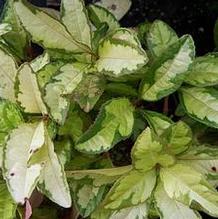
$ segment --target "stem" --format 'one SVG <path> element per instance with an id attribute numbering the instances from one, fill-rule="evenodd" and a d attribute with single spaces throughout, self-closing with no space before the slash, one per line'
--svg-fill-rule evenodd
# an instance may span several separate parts
<path id="1" fill-rule="evenodd" d="M 167 115 L 169 110 L 169 97 L 168 96 L 164 98 L 163 111 L 163 113 Z"/>

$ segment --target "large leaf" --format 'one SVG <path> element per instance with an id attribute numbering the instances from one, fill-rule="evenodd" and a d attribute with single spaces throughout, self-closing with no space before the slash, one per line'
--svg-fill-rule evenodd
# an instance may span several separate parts
<path id="1" fill-rule="evenodd" d="M 160 218 L 163 219 L 201 219 L 201 217 L 198 213 L 191 209 L 187 206 L 182 203 L 170 198 L 166 192 L 165 193 L 164 187 L 162 183 L 159 183 L 155 191 L 154 196 L 157 207 L 160 214 Z"/>
<path id="2" fill-rule="evenodd" d="M 160 113 L 158 113 L 154 111 L 144 110 L 142 113 L 144 117 L 147 121 L 150 127 L 157 135 L 161 135 L 165 129 L 166 129 L 171 125 L 173 124 L 173 121 L 166 116 Z"/>
<path id="3" fill-rule="evenodd" d="M 173 44 L 178 41 L 178 37 L 174 30 L 165 23 L 163 21 L 157 20 L 153 22 L 153 23 L 149 29 L 149 31 L 147 35 L 147 44 L 149 49 L 154 57 L 158 57 L 162 55 L 164 51 L 168 48 Z"/>
<path id="4" fill-rule="evenodd" d="M 111 1 L 105 0 L 101 0 L 97 2 L 96 1 L 96 5 L 98 5 L 105 8 L 115 16 L 117 20 L 119 20 L 127 13 L 131 6 L 131 0 L 109 0 Z"/>
<path id="5" fill-rule="evenodd" d="M 145 173 L 141 173 L 133 169 L 130 173 L 125 176 L 121 177 L 113 186 L 110 191 L 107 195 L 106 199 L 103 201 L 104 207 L 104 208 L 109 209 L 120 209 L 140 204 L 145 202 L 150 196 L 153 190 L 156 183 L 156 174 L 155 170 L 152 170 Z"/>
<path id="6" fill-rule="evenodd" d="M 197 203 L 203 211 L 215 217 L 218 217 L 218 194 L 216 190 L 206 181 L 202 174 L 198 172 L 192 168 L 188 166 L 180 164 L 176 164 L 175 166 L 168 168 L 162 168 L 160 172 L 161 179 L 164 185 L 164 188 L 169 197 L 173 199 L 181 202 L 186 205 L 191 206 L 191 204 Z"/>
<path id="7" fill-rule="evenodd" d="M 3 146 L 5 142 L 6 138 L 10 131 L 17 127 L 17 126 L 23 122 L 23 119 L 21 114 L 19 110 L 16 105 L 8 101 L 0 100 L 0 169 L 2 166 Z"/>
<path id="8" fill-rule="evenodd" d="M 80 138 L 75 146 L 77 150 L 82 151 L 88 153 L 100 153 L 104 151 L 107 151 L 113 147 L 117 143 L 131 134 L 134 122 L 134 118 L 133 113 L 134 108 L 128 100 L 129 99 L 121 98 L 119 99 L 114 99 L 110 101 L 103 105 L 99 114 L 95 122 Z"/>
<path id="9" fill-rule="evenodd" d="M 71 199 L 70 192 L 63 166 L 54 150 L 54 145 L 49 135 L 46 130 L 45 145 L 36 153 L 34 158 L 30 161 L 34 163 L 38 158 L 44 165 L 43 168 L 41 172 L 39 183 L 39 187 L 42 193 L 44 194 L 50 199 L 59 205 L 63 207 L 68 208 L 71 206 Z"/>
<path id="10" fill-rule="evenodd" d="M 24 59 L 26 56 L 26 51 L 25 51 L 28 45 L 28 38 L 26 33 L 21 25 L 21 24 L 17 16 L 13 7 L 13 0 L 7 0 L 4 6 L 3 12 L 2 21 L 7 23 L 11 25 L 12 29 L 12 31 L 11 31 L 2 37 L 8 46 L 11 52 L 15 54 L 20 59 Z"/>
<path id="11" fill-rule="evenodd" d="M 120 26 L 114 15 L 112 14 L 104 8 L 96 5 L 89 5 L 88 7 L 89 17 L 93 24 L 98 28 L 100 27 L 102 23 L 107 23 L 107 24 L 109 27 L 109 31 L 113 30 L 120 27 L 118 26 Z"/>
<path id="12" fill-rule="evenodd" d="M 11 100 L 9 101 L 15 102 L 15 96 L 14 87 L 15 79 L 17 72 L 17 65 L 15 61 L 11 55 L 2 49 L 0 49 L 0 90 L 0 97 L 6 99 Z"/>
<path id="13" fill-rule="evenodd" d="M 86 10 L 83 0 L 64 0 L 62 1 L 61 14 L 61 19 L 63 23 L 67 28 L 67 29 L 74 38 L 78 41 L 83 43 L 91 48 L 91 33 L 89 21 L 87 15 L 88 17 Z"/>
<path id="14" fill-rule="evenodd" d="M 26 198 L 29 198 L 37 183 L 39 179 L 40 172 L 42 168 L 41 164 L 36 162 L 34 165 L 29 165 L 28 162 L 32 155 L 44 145 L 45 141 L 44 130 L 44 126 L 43 121 L 39 123 L 26 123 L 19 125 L 17 129 L 15 129 L 10 133 L 9 138 L 4 149 L 3 166 L 3 170 L 4 176 L 6 180 L 11 194 L 15 201 L 18 203 L 24 204 Z"/>
<path id="15" fill-rule="evenodd" d="M 98 54 L 99 58 L 96 63 L 96 66 L 99 72 L 101 72 L 104 74 L 114 77 L 119 77 L 119 76 L 131 74 L 146 64 L 148 60 L 147 56 L 144 50 L 139 46 L 134 45 L 131 41 L 118 39 L 111 37 L 113 38 L 108 38 L 103 41 L 99 46 L 98 50 Z M 129 38 L 129 33 L 128 36 Z"/>
<path id="16" fill-rule="evenodd" d="M 107 190 L 107 184 L 111 184 L 115 181 L 121 176 L 127 172 L 131 170 L 131 166 L 126 166 L 128 167 L 124 167 L 109 169 L 95 170 L 91 170 L 73 171 L 67 172 L 68 179 L 74 200 L 76 205 L 79 210 L 80 214 L 84 217 L 86 217 L 90 215 L 100 203 L 101 202 L 104 195 Z"/>
<path id="17" fill-rule="evenodd" d="M 218 65 L 217 67 L 218 57 L 215 55 L 209 55 L 205 56 L 196 58 L 192 64 L 189 69 L 186 77 L 185 82 L 194 86 L 201 87 L 211 86 L 216 85 L 218 84 Z"/>
<path id="18" fill-rule="evenodd" d="M 18 102 L 26 113 L 37 113 L 45 115 L 47 114 L 47 110 L 45 105 L 42 99 L 41 92 L 39 89 L 38 83 L 36 75 L 31 68 L 29 64 L 23 64 L 19 69 L 17 76 L 16 86 L 17 92 L 16 94 Z"/>
<path id="19" fill-rule="evenodd" d="M 49 49 L 64 50 L 67 52 L 79 53 L 86 52 L 90 52 L 88 47 L 76 41 L 69 33 L 66 29 L 64 25 L 63 25 L 57 20 L 52 17 L 43 11 L 35 7 L 31 6 L 25 2 L 25 3 L 21 0 L 14 0 L 14 6 L 15 10 L 23 26 L 26 30 L 31 36 L 33 41 L 34 41 Z"/>
<path id="20" fill-rule="evenodd" d="M 151 101 L 156 101 L 176 91 L 181 85 L 185 77 L 185 74 L 188 68 L 191 63 L 194 56 L 194 43 L 190 35 L 186 35 L 181 38 L 175 43 L 166 50 L 160 57 L 155 60 L 150 69 L 145 75 L 145 77 L 141 85 L 141 96 L 144 100 Z"/>
<path id="21" fill-rule="evenodd" d="M 185 122 L 181 121 L 178 122 L 172 125 L 167 129 L 165 130 L 161 136 L 162 142 L 164 143 L 166 150 L 170 152 L 172 154 L 179 154 L 187 150 L 191 144 L 192 142 L 192 133 L 191 129 Z"/>
<path id="22" fill-rule="evenodd" d="M 188 115 L 194 119 L 209 126 L 216 128 L 218 128 L 218 91 L 212 88 L 204 88 L 192 87 L 190 88 L 182 88 L 181 91 L 180 99 L 183 106 Z"/>
<path id="23" fill-rule="evenodd" d="M 146 128 L 138 137 L 132 150 L 132 158 L 134 167 L 138 170 L 145 172 L 153 168 L 156 164 L 160 164 L 162 166 L 168 166 L 173 165 L 175 161 L 173 157 L 170 155 L 166 153 L 162 152 L 163 147 L 155 138 L 155 137 L 150 129 L 151 128 Z"/>
<path id="24" fill-rule="evenodd" d="M 15 217 L 16 207 L 16 205 L 11 197 L 10 193 L 8 191 L 6 184 L 2 181 L 0 181 L 0 218 L 3 219 L 11 219 Z"/>
<path id="25" fill-rule="evenodd" d="M 87 74 L 85 75 L 84 75 L 83 79 L 76 89 L 73 94 L 75 100 L 85 112 L 88 112 L 92 110 L 96 103 L 99 99 L 102 94 L 103 94 L 104 90 L 105 80 L 103 77 L 97 75 Z"/>
<path id="26" fill-rule="evenodd" d="M 82 67 L 75 64 L 66 64 L 60 68 L 60 73 L 52 77 L 51 82 L 46 85 L 45 90 L 45 94 L 44 99 L 46 103 L 50 110 L 50 114 L 53 119 L 60 124 L 63 124 L 66 118 L 69 107 L 69 101 L 66 95 L 70 95 L 76 88 L 82 79 L 83 75 Z"/>

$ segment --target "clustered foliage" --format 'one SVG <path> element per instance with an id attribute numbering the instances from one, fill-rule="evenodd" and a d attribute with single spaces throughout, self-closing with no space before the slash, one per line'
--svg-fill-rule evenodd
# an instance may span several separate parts
<path id="1" fill-rule="evenodd" d="M 121 28 L 117 19 L 121 18 L 129 7 L 129 1 L 123 1 L 125 6 L 114 5 L 110 8 L 111 1 L 103 1 L 98 5 L 85 6 L 82 0 L 62 0 L 60 13 L 53 10 L 36 8 L 23 0 L 8 0 L 3 13 L 0 28 L 0 164 L 1 171 L 0 182 L 0 218 L 11 219 L 17 216 L 29 218 L 33 212 L 32 218 L 57 218 L 63 212 L 58 210 L 71 207 L 69 218 L 78 218 L 107 219 L 141 219 L 152 218 L 173 219 L 201 219 L 200 211 L 218 218 L 218 193 L 215 189 L 218 185 L 218 150 L 217 146 L 218 110 L 218 54 L 214 52 L 201 57 L 195 57 L 195 47 L 191 35 L 178 36 L 165 22 L 157 20 L 152 23 L 144 23 L 135 28 Z M 127 166 L 114 166 L 110 155 L 111 149 L 128 142 L 135 142 L 131 152 L 132 163 Z M 43 48 L 43 54 L 35 53 L 33 48 L 36 43 Z M 115 15 L 104 8 L 105 4 L 111 11 L 115 10 Z M 159 108 L 164 100 L 164 112 Z"/>

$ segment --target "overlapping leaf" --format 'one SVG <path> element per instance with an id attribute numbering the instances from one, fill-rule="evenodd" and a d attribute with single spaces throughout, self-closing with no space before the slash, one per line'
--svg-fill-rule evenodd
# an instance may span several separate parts
<path id="1" fill-rule="evenodd" d="M 131 134 L 134 122 L 133 110 L 134 109 L 129 100 L 124 98 L 115 99 L 108 102 L 103 106 L 94 124 L 89 129 L 89 130 L 84 133 L 78 141 L 75 147 L 77 150 L 89 153 L 100 153 L 104 151 L 107 151 L 113 147 L 117 143 Z"/>
<path id="2" fill-rule="evenodd" d="M 149 101 L 156 101 L 176 91 L 181 85 L 185 77 L 186 72 L 194 57 L 194 43 L 190 35 L 186 35 L 181 38 L 175 43 L 171 46 L 157 59 L 155 61 L 148 72 L 147 72 L 143 81 L 141 85 L 141 95 L 142 99 Z"/>

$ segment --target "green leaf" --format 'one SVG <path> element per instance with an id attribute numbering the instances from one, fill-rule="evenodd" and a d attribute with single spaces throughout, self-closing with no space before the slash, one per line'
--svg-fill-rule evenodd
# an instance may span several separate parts
<path id="1" fill-rule="evenodd" d="M 16 92 L 17 101 L 26 113 L 37 113 L 45 115 L 47 114 L 47 110 L 45 105 L 42 99 L 41 92 L 39 89 L 38 83 L 36 75 L 31 68 L 29 64 L 25 63 L 27 64 L 24 64 L 19 68 L 16 80 L 16 88 L 17 94 Z"/>
<path id="2" fill-rule="evenodd" d="M 69 101 L 67 97 L 67 95 L 71 95 L 81 81 L 83 76 L 83 66 L 80 66 L 76 64 L 67 64 L 63 66 L 59 69 L 59 74 L 53 76 L 50 83 L 48 83 L 45 87 L 45 94 L 44 99 L 46 103 L 49 108 L 51 117 L 59 124 L 63 124 L 66 118 L 69 107 Z"/>
<path id="3" fill-rule="evenodd" d="M 0 36 L 1 36 L 11 31 L 12 29 L 11 25 L 7 23 L 1 23 L 0 26 Z"/>
<path id="4" fill-rule="evenodd" d="M 194 146 L 191 148 L 184 154 L 179 157 L 179 163 L 185 164 L 190 166 L 195 169 L 199 172 L 205 175 L 205 176 L 215 187 L 218 186 L 218 151 L 216 147 L 211 147 L 205 146 L 201 145 L 203 146 Z"/>
<path id="5" fill-rule="evenodd" d="M 190 88 L 182 88 L 180 91 L 180 99 L 183 106 L 187 114 L 194 119 L 206 125 L 211 127 L 218 128 L 218 91 L 212 88 L 202 88 L 192 87 Z"/>
<path id="6" fill-rule="evenodd" d="M 67 52 L 80 53 L 87 52 L 91 52 L 87 46 L 81 44 L 74 39 L 66 29 L 64 25 L 63 25 L 57 20 L 38 8 L 32 6 L 21 0 L 14 0 L 14 6 L 15 10 L 22 24 L 25 29 L 31 36 L 33 41 L 40 44 L 46 48 L 49 49 L 63 50 Z"/>
<path id="7" fill-rule="evenodd" d="M 166 50 L 159 58 L 155 60 L 150 69 L 146 74 L 144 79 L 141 85 L 141 95 L 142 99 L 149 101 L 155 101 L 159 100 L 168 95 L 176 91 L 181 85 L 184 79 L 189 66 L 191 64 L 194 57 L 194 43 L 190 35 L 186 35 L 181 38 L 175 43 Z"/>
<path id="8" fill-rule="evenodd" d="M 16 207 L 16 205 L 12 199 L 10 193 L 8 191 L 6 184 L 4 182 L 0 181 L 0 218 L 3 219 L 11 219 L 15 217 Z"/>
<path id="9" fill-rule="evenodd" d="M 95 3 L 95 4 L 105 8 L 106 9 L 115 16 L 117 20 L 119 20 L 127 13 L 130 8 L 132 3 L 131 0 L 109 0 L 111 1 L 106 0 L 102 0 Z"/>
<path id="10" fill-rule="evenodd" d="M 187 206 L 182 203 L 170 198 L 164 189 L 164 187 L 162 183 L 160 182 L 156 188 L 154 195 L 155 200 L 158 210 L 160 214 L 160 218 L 163 219 L 201 219 L 201 217 L 198 213 L 191 209 Z"/>
<path id="11" fill-rule="evenodd" d="M 42 168 L 41 164 L 36 162 L 34 165 L 28 165 L 28 162 L 32 155 L 44 145 L 45 141 L 44 131 L 44 125 L 42 121 L 37 123 L 25 123 L 20 125 L 10 133 L 9 137 L 4 149 L 3 166 L 3 171 L 4 177 L 7 182 L 9 190 L 14 200 L 18 203 L 24 204 L 26 198 L 30 198 L 31 195 L 39 179 L 40 173 Z"/>
<path id="12" fill-rule="evenodd" d="M 6 138 L 10 131 L 11 131 L 23 122 L 23 119 L 21 114 L 19 110 L 16 105 L 8 101 L 2 100 L 0 100 L 0 169 L 2 166 L 3 148 Z"/>
<path id="13" fill-rule="evenodd" d="M 156 174 L 155 170 L 152 170 L 145 173 L 141 173 L 133 169 L 130 173 L 120 178 L 113 186 L 103 202 L 104 206 L 104 208 L 113 210 L 116 209 L 120 209 L 143 203 L 149 198 L 155 186 L 156 182 Z"/>
<path id="14" fill-rule="evenodd" d="M 102 94 L 103 94 L 105 85 L 105 80 L 103 77 L 96 75 L 90 74 L 86 74 L 78 86 L 73 93 L 74 100 L 77 102 L 83 111 L 87 113 L 92 110 L 96 103 L 99 99 Z"/>
<path id="15" fill-rule="evenodd" d="M 174 155 L 179 154 L 187 150 L 191 144 L 192 142 L 192 133 L 191 129 L 185 122 L 181 121 L 171 125 L 170 127 L 163 132 L 160 138 L 162 139 L 162 141 L 165 145 L 166 150 L 171 152 L 169 153 Z"/>
<path id="16" fill-rule="evenodd" d="M 174 30 L 164 22 L 159 20 L 157 20 L 153 22 L 149 29 L 149 31 L 147 35 L 147 44 L 150 51 L 154 57 L 160 57 L 163 53 L 168 48 L 178 41 L 178 37 Z"/>
<path id="17" fill-rule="evenodd" d="M 41 159 L 41 163 L 44 164 L 40 177 L 39 184 L 40 191 L 44 194 L 51 200 L 61 206 L 65 208 L 67 208 L 71 207 L 71 199 L 70 192 L 63 166 L 54 150 L 54 145 L 46 130 L 45 142 L 44 147 L 39 150 L 37 155 L 36 153 L 35 158 L 36 159 Z"/>
<path id="18" fill-rule="evenodd" d="M 89 17 L 91 21 L 95 26 L 97 28 L 99 28 L 100 27 L 102 23 L 107 23 L 109 27 L 109 31 L 113 30 L 120 27 L 120 26 L 114 15 L 112 14 L 104 8 L 96 5 L 89 5 L 88 8 Z"/>
<path id="19" fill-rule="evenodd" d="M 166 129 L 171 125 L 173 124 L 173 121 L 163 114 L 155 112 L 155 111 L 144 110 L 142 111 L 141 111 L 143 116 L 147 121 L 150 127 L 157 135 L 161 135 L 165 129 Z"/>
<path id="20" fill-rule="evenodd" d="M 0 49 L 0 81 L 1 79 L 0 88 L 0 97 L 4 99 L 7 99 L 13 102 L 15 102 L 15 98 L 14 87 L 15 79 L 17 72 L 17 65 L 13 57 L 7 52 L 2 49 Z"/>
<path id="21" fill-rule="evenodd" d="M 150 129 L 151 128 L 146 128 L 139 136 L 136 141 L 132 150 L 132 155 L 133 165 L 137 170 L 145 172 L 152 169 L 156 164 L 158 164 L 162 166 L 169 166 L 173 164 L 174 164 L 175 160 L 172 156 L 166 153 L 162 152 L 163 147 L 155 138 Z"/>
<path id="22" fill-rule="evenodd" d="M 113 147 L 117 143 L 122 140 L 126 138 L 131 134 L 134 122 L 134 117 L 133 113 L 134 109 L 128 99 L 122 98 L 114 99 L 110 101 L 103 105 L 99 114 L 95 122 L 81 137 L 78 141 L 75 147 L 77 150 L 88 153 L 102 153 L 103 151 L 107 151 Z"/>
<path id="23" fill-rule="evenodd" d="M 90 26 L 87 13 L 86 10 L 83 0 L 64 0 L 62 1 L 61 10 L 61 19 L 63 23 L 67 28 L 67 29 L 74 38 L 76 40 L 90 47 L 91 49 L 91 33 Z"/>
<path id="24" fill-rule="evenodd" d="M 99 58 L 96 63 L 96 66 L 99 72 L 101 72 L 104 74 L 114 77 L 119 77 L 119 76 L 131 74 L 145 65 L 148 61 L 148 60 L 147 56 L 145 52 L 141 47 L 137 46 L 136 46 L 130 42 L 124 40 L 112 38 L 108 38 L 103 41 L 99 46 L 98 50 L 98 54 Z"/>
<path id="25" fill-rule="evenodd" d="M 217 65 L 218 57 L 216 56 L 210 55 L 206 55 L 208 56 L 204 56 L 196 58 L 190 67 L 187 73 L 187 75 L 185 79 L 185 82 L 194 86 L 200 87 L 213 86 L 218 84 L 218 69 Z"/>
<path id="26" fill-rule="evenodd" d="M 48 53 L 46 52 L 43 53 L 43 54 L 37 57 L 33 60 L 30 63 L 30 65 L 33 71 L 36 72 L 37 72 L 43 68 L 49 63 L 50 63 L 50 58 Z"/>
<path id="27" fill-rule="evenodd" d="M 3 22 L 10 24 L 13 30 L 3 36 L 4 41 L 5 41 L 8 46 L 8 47 L 11 52 L 17 54 L 15 55 L 19 57 L 19 59 L 23 59 L 26 58 L 26 51 L 25 51 L 28 45 L 29 41 L 27 35 L 20 22 L 13 7 L 13 0 L 7 0 L 4 6 L 3 12 L 2 21 Z"/>
<path id="28" fill-rule="evenodd" d="M 216 217 L 218 216 L 218 194 L 216 190 L 206 181 L 203 175 L 192 168 L 188 166 L 180 164 L 176 164 L 175 166 L 168 168 L 162 168 L 160 172 L 161 179 L 164 185 L 164 188 L 169 197 L 186 205 L 191 206 L 191 204 L 197 203 L 202 211 L 204 211 L 210 215 Z"/>

